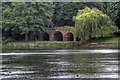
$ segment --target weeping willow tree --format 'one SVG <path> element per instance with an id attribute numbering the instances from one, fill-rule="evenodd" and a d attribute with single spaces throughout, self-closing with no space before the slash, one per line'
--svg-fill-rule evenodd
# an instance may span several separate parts
<path id="1" fill-rule="evenodd" d="M 101 11 L 96 8 L 89 9 L 91 8 L 87 7 L 86 8 L 82 10 L 78 10 L 78 11 L 77 15 L 73 17 L 73 19 L 75 22 L 77 36 L 80 40 L 84 42 L 85 41 L 91 38 L 102 37 L 104 37 L 110 35 L 112 33 L 116 32 L 118 30 L 116 26 L 115 27 L 114 22 L 112 22 L 108 16 Z"/>

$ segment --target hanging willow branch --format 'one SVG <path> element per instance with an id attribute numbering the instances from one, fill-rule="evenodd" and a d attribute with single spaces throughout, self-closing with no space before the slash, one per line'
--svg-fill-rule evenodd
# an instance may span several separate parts
<path id="1" fill-rule="evenodd" d="M 91 9 L 87 7 L 86 8 L 82 10 L 78 10 L 78 11 L 77 15 L 73 17 L 73 19 L 75 22 L 76 29 L 77 35 L 78 38 L 82 40 L 80 41 L 84 41 L 90 39 L 90 38 L 101 37 L 107 36 L 111 34 L 112 33 L 116 32 L 118 30 L 117 28 L 107 15 L 105 14 L 101 11 L 96 8 L 93 8 Z"/>

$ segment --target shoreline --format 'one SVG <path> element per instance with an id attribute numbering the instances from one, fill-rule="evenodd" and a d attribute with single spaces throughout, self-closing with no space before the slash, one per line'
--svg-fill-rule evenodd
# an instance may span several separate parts
<path id="1" fill-rule="evenodd" d="M 119 49 L 83 49 L 85 50 L 81 49 L 83 50 L 75 49 L 77 50 L 39 50 L 30 52 L 29 50 L 27 51 L 22 51 L 22 52 L 18 50 L 10 51 L 12 52 L 8 51 L 7 53 L 7 51 L 3 53 L 0 54 L 0 55 L 26 55 L 26 53 L 29 54 L 44 54 L 42 55 L 49 54 L 69 54 L 67 53 L 71 54 L 75 53 L 73 54 L 95 54 L 93 53 L 100 54 L 109 54 L 107 53 L 114 54 L 118 54 L 120 51 Z M 16 54 L 19 53 L 21 54 Z M 5 53 L 6 54 L 4 54 L 4 53 Z"/>
<path id="2" fill-rule="evenodd" d="M 26 50 L 30 51 L 31 49 L 31 51 L 44 50 L 64 50 L 62 49 L 67 50 L 73 49 L 72 50 L 78 49 L 82 50 L 80 49 L 120 49 L 120 43 L 86 43 L 82 44 L 79 42 L 41 42 L 33 43 L 29 43 L 25 42 L 27 43 L 23 42 L 25 43 L 9 43 L 2 46 L 2 52 L 11 51 L 28 51 Z"/>

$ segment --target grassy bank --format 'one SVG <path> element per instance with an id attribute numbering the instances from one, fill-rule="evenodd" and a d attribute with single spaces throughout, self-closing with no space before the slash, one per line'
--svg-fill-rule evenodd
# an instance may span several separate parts
<path id="1" fill-rule="evenodd" d="M 29 49 L 33 50 L 40 49 L 83 49 L 98 48 L 120 48 L 119 46 L 119 42 L 120 38 L 115 37 L 111 38 L 110 37 L 108 38 L 100 38 L 94 39 L 85 44 L 81 44 L 80 42 L 76 42 L 64 41 L 65 42 L 61 41 L 27 41 L 29 42 L 24 41 L 14 42 L 10 42 L 6 44 L 5 44 L 2 46 L 3 50 L 10 49 L 24 50 L 27 49 L 25 50 Z"/>
<path id="2" fill-rule="evenodd" d="M 56 41 L 32 41 L 26 42 L 20 41 L 22 42 L 11 42 L 4 45 L 3 44 L 3 49 L 69 49 L 73 48 L 73 49 L 78 47 L 79 45 L 80 47 L 80 43 L 78 42 L 70 42 Z"/>
<path id="3" fill-rule="evenodd" d="M 89 42 L 98 43 L 119 43 L 120 39 L 119 37 L 104 37 L 102 38 L 93 39 Z"/>

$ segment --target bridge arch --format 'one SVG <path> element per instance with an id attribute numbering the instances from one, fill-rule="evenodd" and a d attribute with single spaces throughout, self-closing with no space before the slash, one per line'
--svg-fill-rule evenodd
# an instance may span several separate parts
<path id="1" fill-rule="evenodd" d="M 73 33 L 69 32 L 68 33 L 64 35 L 65 41 L 74 41 L 74 37 Z"/>
<path id="2" fill-rule="evenodd" d="M 53 35 L 53 37 L 54 41 L 63 41 L 63 34 L 59 31 L 55 31 Z"/>
<path id="3" fill-rule="evenodd" d="M 49 41 L 50 39 L 50 37 L 48 33 L 47 32 L 43 32 L 42 35 L 42 40 L 45 41 Z"/>

